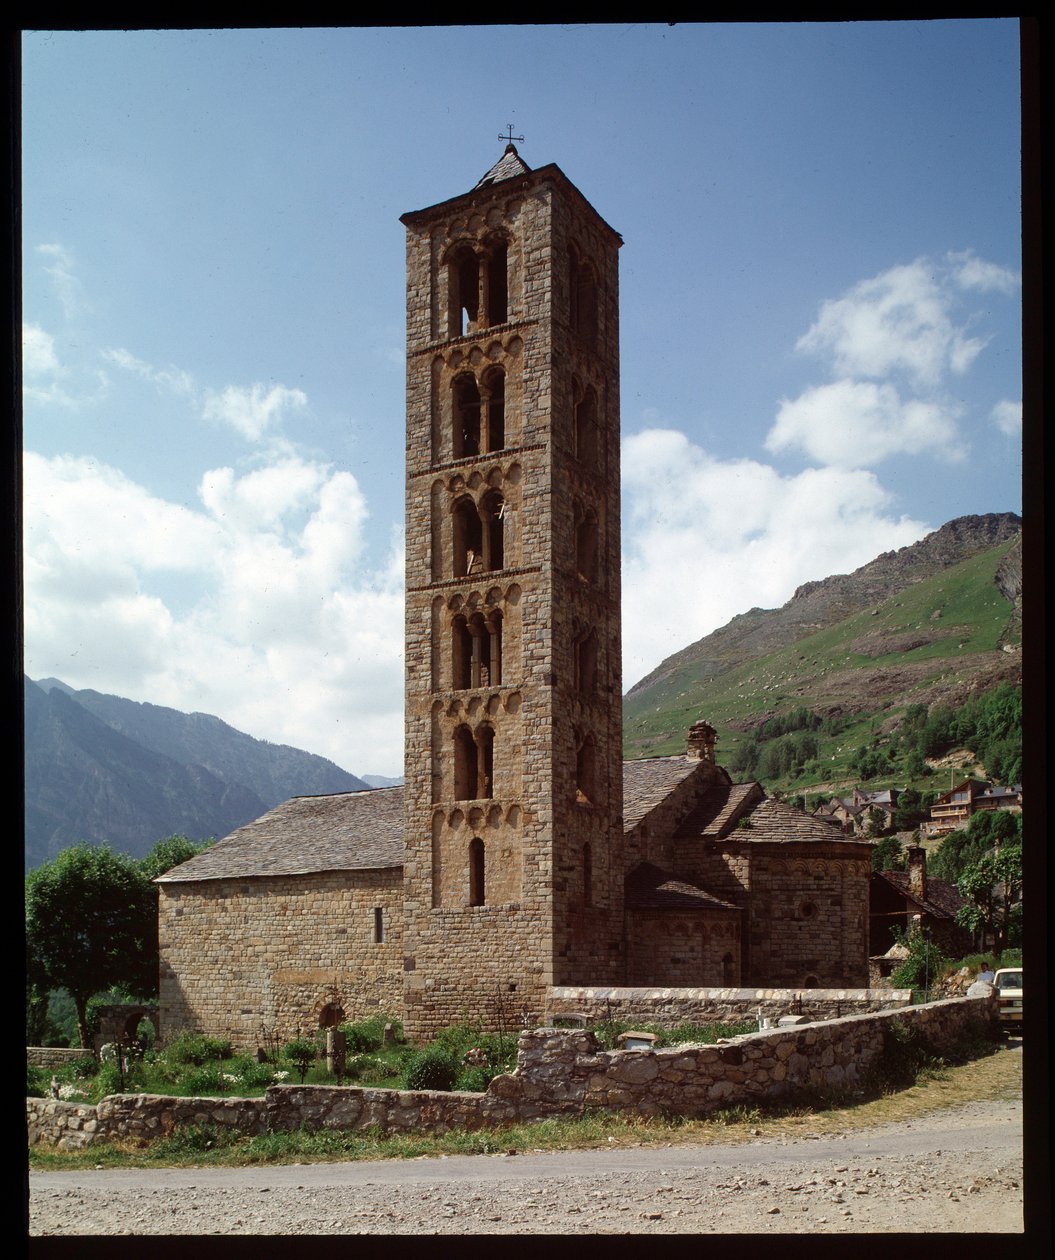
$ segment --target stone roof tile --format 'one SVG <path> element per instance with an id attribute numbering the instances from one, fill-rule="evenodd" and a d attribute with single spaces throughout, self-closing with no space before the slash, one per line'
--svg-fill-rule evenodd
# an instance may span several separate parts
<path id="1" fill-rule="evenodd" d="M 700 767 L 700 761 L 682 755 L 623 762 L 623 823 L 625 831 L 629 831 L 650 812 L 662 803 L 679 784 Z"/>
<path id="2" fill-rule="evenodd" d="M 403 787 L 395 787 L 331 795 L 295 797 L 237 830 L 207 850 L 161 876 L 158 882 L 180 882 L 256 876 L 292 875 L 331 870 L 356 870 L 401 867 L 403 860 Z"/>
<path id="3" fill-rule="evenodd" d="M 737 910 L 735 904 L 723 900 L 699 886 L 680 878 L 650 863 L 642 863 L 629 873 L 625 881 L 625 904 L 628 909 L 679 909 L 702 910 L 708 909 Z"/>
<path id="4" fill-rule="evenodd" d="M 474 190 L 524 174 L 529 173 L 531 169 L 520 157 L 514 145 L 510 142 L 506 147 L 502 156 L 476 184 Z"/>

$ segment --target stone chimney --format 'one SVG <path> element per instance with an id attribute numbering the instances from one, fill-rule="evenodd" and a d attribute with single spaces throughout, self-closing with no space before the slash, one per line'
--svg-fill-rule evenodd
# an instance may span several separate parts
<path id="1" fill-rule="evenodd" d="M 908 861 L 909 889 L 911 894 L 917 901 L 922 902 L 926 900 L 927 885 L 926 874 L 926 852 L 921 846 L 910 846 L 905 850 Z"/>
<path id="2" fill-rule="evenodd" d="M 704 761 L 714 764 L 714 750 L 717 731 L 704 720 L 699 720 L 689 728 L 687 750 L 687 758 Z"/>

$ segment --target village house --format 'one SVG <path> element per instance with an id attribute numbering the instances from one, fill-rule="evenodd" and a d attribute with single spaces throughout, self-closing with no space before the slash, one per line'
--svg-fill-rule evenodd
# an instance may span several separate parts
<path id="1" fill-rule="evenodd" d="M 930 809 L 930 817 L 923 827 L 924 834 L 929 837 L 944 835 L 952 831 L 965 829 L 976 812 L 990 810 L 1008 810 L 1014 812 L 1022 812 L 1022 786 L 1018 784 L 1007 787 L 972 778 L 967 778 L 939 797 Z"/>
<path id="2" fill-rule="evenodd" d="M 703 721 L 692 726 L 684 756 L 622 761 L 619 491 L 618 236 L 555 165 L 529 169 L 512 143 L 471 191 L 401 218 L 407 230 L 407 365 L 405 786 L 371 792 L 293 799 L 159 878 L 160 1014 L 164 1037 L 183 1027 L 229 1036 L 239 1047 L 379 1011 L 400 1018 L 413 1039 L 467 1017 L 491 1022 L 497 1004 L 530 1022 L 544 1017 L 551 988 L 574 985 L 863 987 L 867 982 L 870 843 L 767 797 L 758 783 L 736 785 L 716 761 L 714 730 Z"/>
<path id="3" fill-rule="evenodd" d="M 846 829 L 861 834 L 890 830 L 893 826 L 894 816 L 902 789 L 891 788 L 867 792 L 855 786 L 851 796 L 842 798 L 836 797 L 818 806 L 813 812 L 814 816 L 838 822 Z M 872 821 L 877 820 L 878 826 Z"/>

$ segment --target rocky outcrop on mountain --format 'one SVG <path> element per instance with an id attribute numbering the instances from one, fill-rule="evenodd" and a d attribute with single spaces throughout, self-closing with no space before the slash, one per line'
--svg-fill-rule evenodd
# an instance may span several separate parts
<path id="1" fill-rule="evenodd" d="M 848 575 L 838 575 L 802 584 L 781 608 L 769 610 L 755 608 L 732 619 L 724 626 L 670 657 L 628 691 L 627 700 L 656 686 L 691 663 L 695 676 L 705 678 L 790 645 L 809 634 L 840 621 L 945 568 L 949 568 L 993 546 L 1021 536 L 1021 519 L 1011 512 L 956 518 L 913 545 L 887 552 Z M 1014 561 L 1009 566 L 1008 583 L 1013 582 Z M 1020 588 L 1021 561 L 1019 552 L 1018 568 Z"/>

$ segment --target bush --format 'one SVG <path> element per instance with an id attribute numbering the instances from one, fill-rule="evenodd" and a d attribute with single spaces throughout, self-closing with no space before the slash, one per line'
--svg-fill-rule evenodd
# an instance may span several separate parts
<path id="1" fill-rule="evenodd" d="M 890 976 L 891 985 L 896 988 L 909 988 L 921 994 L 926 1001 L 928 993 L 948 969 L 949 961 L 936 946 L 929 941 L 919 932 L 913 932 L 902 942 L 908 947 L 909 955 Z"/>
<path id="2" fill-rule="evenodd" d="M 48 1096 L 50 1080 L 44 1070 L 33 1066 L 27 1063 L 26 1098 L 38 1098 Z"/>
<path id="3" fill-rule="evenodd" d="M 93 1055 L 86 1055 L 65 1065 L 64 1071 L 70 1074 L 76 1079 L 89 1079 L 94 1077 L 99 1069 L 99 1064 Z"/>
<path id="4" fill-rule="evenodd" d="M 283 1059 L 294 1065 L 299 1074 L 301 1084 L 303 1084 L 308 1071 L 318 1057 L 318 1048 L 313 1040 L 303 1037 L 299 1037 L 287 1043 L 282 1052 Z"/>
<path id="5" fill-rule="evenodd" d="M 870 1071 L 866 1085 L 867 1091 L 882 1094 L 895 1092 L 913 1086 L 922 1071 L 940 1066 L 943 1061 L 934 1051 L 923 1032 L 917 1026 L 891 1022 L 883 1028 L 883 1046 L 880 1056 Z"/>
<path id="6" fill-rule="evenodd" d="M 404 1088 L 411 1090 L 451 1090 L 460 1072 L 460 1061 L 454 1054 L 438 1045 L 434 1045 L 414 1055 L 409 1062 L 404 1074 Z"/>
<path id="7" fill-rule="evenodd" d="M 200 1066 L 223 1059 L 229 1059 L 233 1053 L 229 1040 L 214 1038 L 197 1033 L 183 1032 L 176 1037 L 165 1047 L 165 1054 L 172 1062 Z"/>
<path id="8" fill-rule="evenodd" d="M 490 1082 L 497 1073 L 488 1066 L 470 1066 L 462 1070 L 457 1077 L 453 1088 L 458 1091 L 480 1093 L 485 1092 Z"/>
<path id="9" fill-rule="evenodd" d="M 367 1019 L 342 1025 L 340 1030 L 345 1033 L 347 1052 L 356 1054 L 373 1052 L 381 1049 L 384 1043 L 384 1028 L 391 1022 L 397 1043 L 403 1040 L 402 1024 L 397 1020 L 391 1020 L 381 1015 Z"/>

